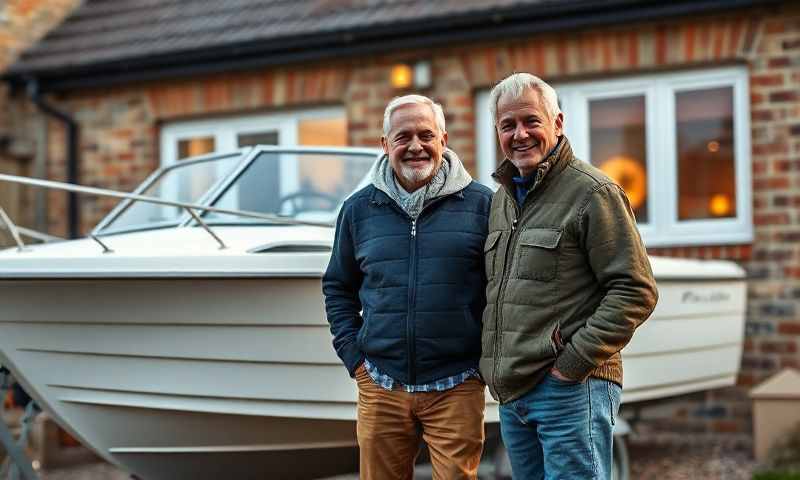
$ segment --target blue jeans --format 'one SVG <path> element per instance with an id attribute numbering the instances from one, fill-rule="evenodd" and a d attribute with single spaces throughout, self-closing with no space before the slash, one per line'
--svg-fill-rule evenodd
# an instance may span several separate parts
<path id="1" fill-rule="evenodd" d="M 499 406 L 501 434 L 509 456 L 514 480 L 611 480 L 613 428 L 620 404 L 621 386 L 606 380 L 592 378 L 580 383 L 565 382 L 548 374 L 537 386 L 520 398 Z"/>

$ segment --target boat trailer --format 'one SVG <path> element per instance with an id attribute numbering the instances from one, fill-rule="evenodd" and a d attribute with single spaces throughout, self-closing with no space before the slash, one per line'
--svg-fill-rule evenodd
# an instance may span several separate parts
<path id="1" fill-rule="evenodd" d="M 22 429 L 20 435 L 19 442 L 15 441 L 11 431 L 2 418 L 5 408 L 5 398 L 11 386 L 10 379 L 10 371 L 0 364 L 0 442 L 9 457 L 0 466 L 0 479 L 8 467 L 8 480 L 19 480 L 21 473 L 23 480 L 40 480 L 24 450 L 31 424 L 40 410 L 32 399 L 25 408 L 25 413 L 21 421 Z"/>

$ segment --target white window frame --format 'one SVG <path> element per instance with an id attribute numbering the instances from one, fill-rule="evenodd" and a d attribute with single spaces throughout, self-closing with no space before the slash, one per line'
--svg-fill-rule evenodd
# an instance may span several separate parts
<path id="1" fill-rule="evenodd" d="M 651 247 L 750 243 L 753 238 L 752 209 L 750 123 L 748 72 L 744 65 L 699 71 L 646 75 L 626 78 L 554 85 L 565 117 L 565 132 L 577 157 L 588 160 L 590 150 L 589 101 L 593 100 L 641 95 L 645 96 L 646 120 L 645 128 L 648 181 L 648 222 L 640 224 L 639 228 L 646 245 Z M 737 217 L 720 219 L 678 220 L 678 173 L 675 104 L 675 94 L 683 91 L 714 88 L 733 87 L 734 150 Z M 489 91 L 481 91 L 476 97 L 476 144 L 479 181 L 490 185 L 494 183 L 490 176 L 496 165 L 496 135 L 489 111 Z"/>
<path id="2" fill-rule="evenodd" d="M 298 127 L 301 120 L 345 117 L 346 113 L 344 107 L 326 107 L 256 115 L 249 115 L 230 118 L 218 118 L 181 121 L 168 123 L 161 129 L 161 166 L 167 166 L 177 162 L 177 143 L 181 140 L 203 136 L 210 136 L 215 138 L 215 151 L 220 152 L 229 152 L 237 149 L 237 135 L 262 132 L 266 130 L 273 130 L 278 131 L 280 146 L 296 146 L 298 141 Z"/>
<path id="3" fill-rule="evenodd" d="M 296 146 L 298 142 L 298 129 L 301 120 L 312 119 L 341 118 L 347 116 L 344 107 L 325 107 L 320 108 L 297 110 L 267 114 L 250 115 L 228 118 L 203 119 L 173 122 L 165 125 L 161 131 L 161 166 L 168 166 L 177 162 L 178 151 L 177 146 L 179 141 L 199 137 L 214 137 L 215 152 L 223 153 L 230 152 L 238 149 L 237 140 L 238 135 L 272 131 L 278 131 L 278 146 Z M 281 155 L 281 166 L 280 187 L 281 191 L 293 191 L 299 189 L 299 172 L 291 167 L 298 165 L 296 161 L 291 155 Z"/>

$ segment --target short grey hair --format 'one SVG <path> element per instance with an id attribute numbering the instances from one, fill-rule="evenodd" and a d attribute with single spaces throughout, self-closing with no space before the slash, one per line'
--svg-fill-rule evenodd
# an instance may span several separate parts
<path id="1" fill-rule="evenodd" d="M 493 121 L 496 123 L 497 119 L 497 105 L 500 98 L 507 95 L 514 99 L 520 98 L 526 89 L 533 89 L 538 91 L 544 104 L 544 106 L 551 118 L 555 118 L 560 112 L 557 95 L 554 89 L 542 79 L 529 73 L 516 73 L 507 77 L 497 84 L 490 92 L 490 109 Z"/>
<path id="2" fill-rule="evenodd" d="M 383 121 L 383 132 L 384 136 L 388 136 L 391 126 L 391 116 L 394 111 L 402 106 L 414 104 L 420 104 L 429 106 L 433 112 L 437 126 L 442 134 L 446 132 L 445 123 L 445 117 L 443 111 L 442 106 L 426 96 L 415 94 L 408 95 L 397 97 L 390 101 L 385 110 Z"/>

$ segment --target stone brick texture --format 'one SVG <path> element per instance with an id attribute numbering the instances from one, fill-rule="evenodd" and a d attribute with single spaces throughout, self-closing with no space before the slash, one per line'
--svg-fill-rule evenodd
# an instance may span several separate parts
<path id="1" fill-rule="evenodd" d="M 0 73 L 4 72 L 23 51 L 31 46 L 59 23 L 71 12 L 81 4 L 81 0 L 5 0 L 0 3 Z M 28 136 L 35 130 L 29 128 L 37 121 L 29 115 L 20 115 L 19 109 L 27 107 L 13 104 L 9 100 L 8 86 L 3 81 L 0 85 L 0 144 L 0 173 L 23 175 L 31 175 L 31 160 L 34 153 L 33 139 Z M 31 225 L 34 219 L 32 215 L 34 196 L 30 189 L 3 184 L 0 187 L 0 204 L 18 224 Z M 7 238 L 0 238 L 0 246 L 8 244 Z"/>
<path id="2" fill-rule="evenodd" d="M 245 72 L 81 90 L 53 96 L 49 100 L 75 116 L 81 124 L 80 183 L 127 191 L 131 190 L 159 165 L 159 130 L 164 123 L 184 119 L 239 115 L 343 104 L 347 114 L 350 145 L 378 147 L 384 107 L 392 97 L 409 92 L 391 88 L 389 81 L 390 66 L 399 61 L 426 59 L 432 61 L 432 87 L 422 91 L 444 105 L 451 145 L 474 173 L 475 165 L 475 94 L 515 71 L 529 71 L 553 82 L 741 64 L 749 67 L 751 104 L 754 241 L 749 244 L 659 248 L 649 249 L 651 254 L 706 259 L 730 259 L 745 267 L 749 278 L 746 340 L 738 383 L 735 387 L 697 393 L 633 408 L 640 430 L 681 435 L 748 435 L 752 426 L 747 390 L 784 367 L 800 367 L 800 187 L 800 5 L 788 1 L 781 4 L 724 13 L 578 31 L 544 34 L 521 38 L 394 53 Z M 49 125 L 48 177 L 63 180 L 65 168 L 63 127 L 51 121 Z M 81 204 L 84 233 L 115 203 L 104 199 L 84 199 Z M 66 220 L 61 195 L 49 195 L 49 224 L 52 234 L 64 233 Z M 15 113 L 23 118 L 33 115 L 20 98 Z"/>
<path id="3" fill-rule="evenodd" d="M 6 0 L 0 4 L 0 72 L 4 72 L 23 51 L 32 45 L 54 27 L 58 25 L 67 15 L 80 5 L 81 0 Z M 0 106 L 4 107 L 7 94 L 3 85 L 0 89 Z M 0 133 L 8 124 L 8 118 L 0 113 Z M 1 108 L 0 112 L 4 112 L 6 108 Z"/>

